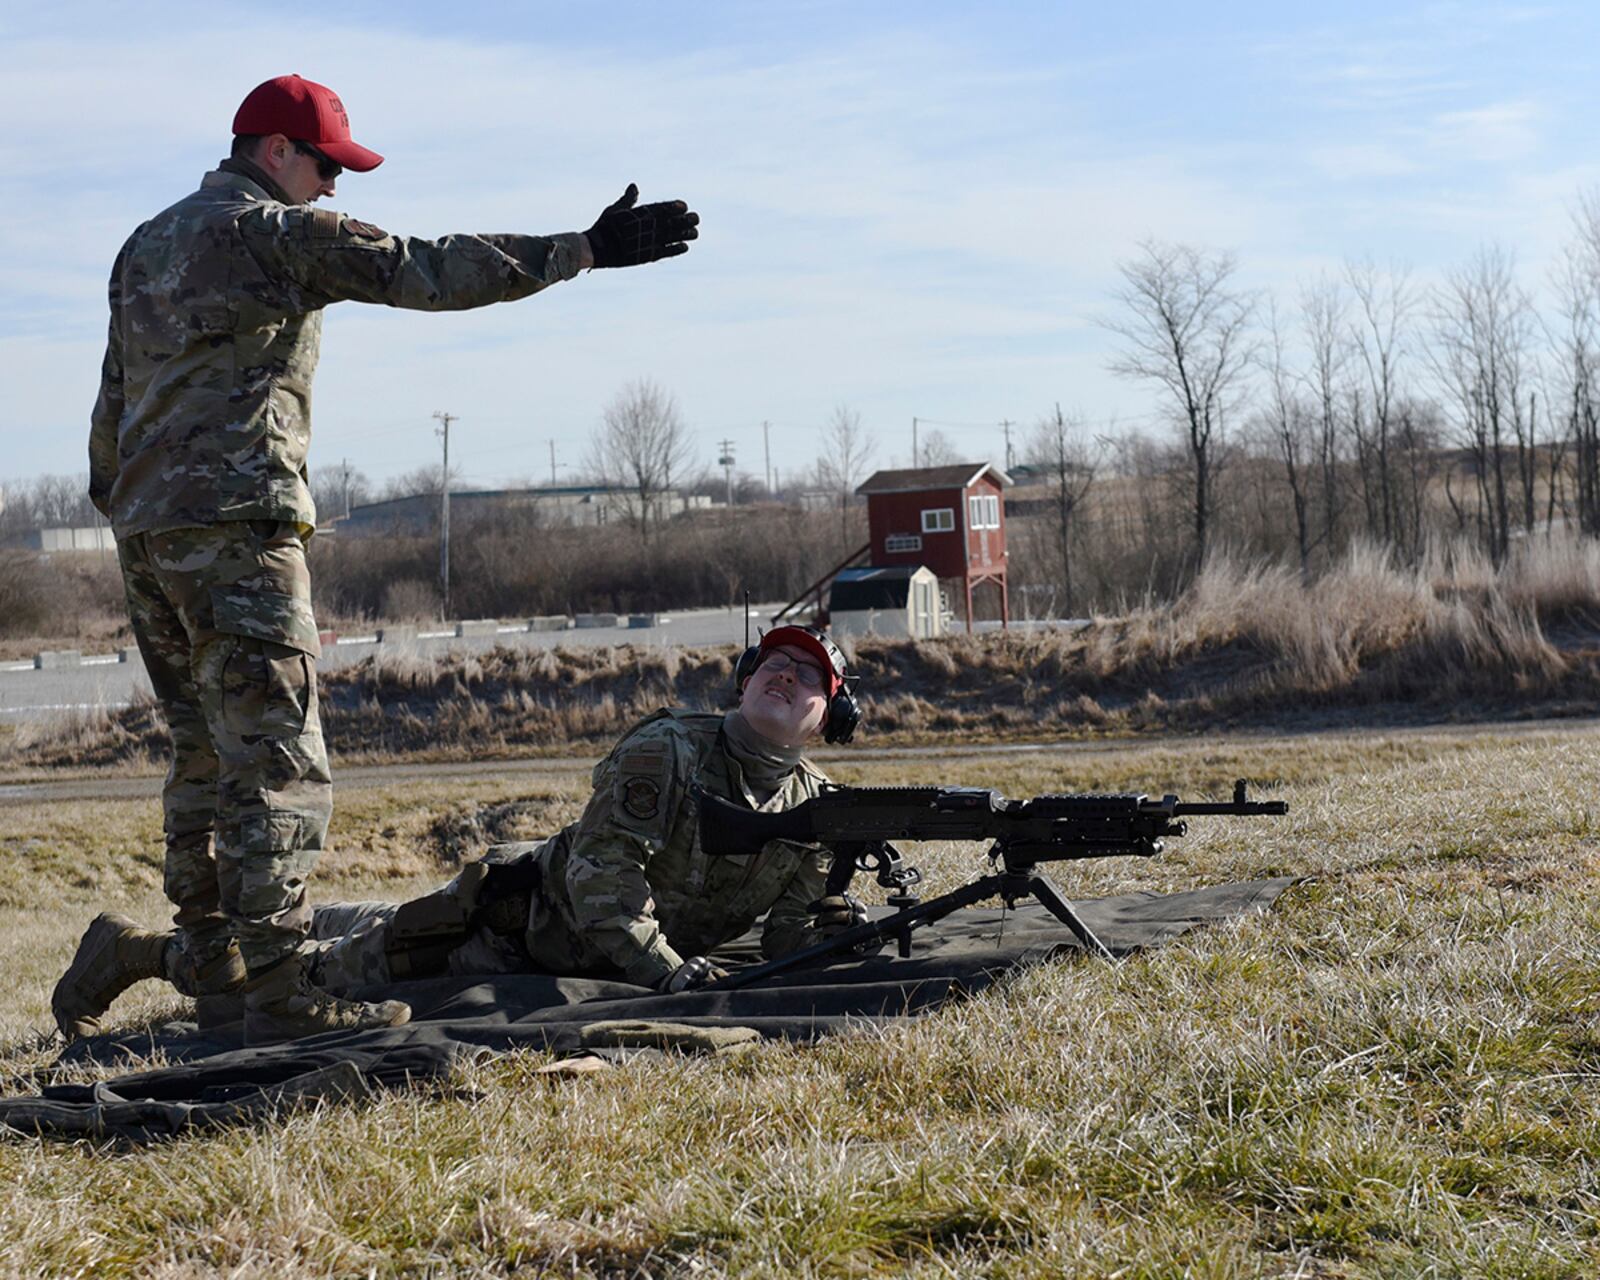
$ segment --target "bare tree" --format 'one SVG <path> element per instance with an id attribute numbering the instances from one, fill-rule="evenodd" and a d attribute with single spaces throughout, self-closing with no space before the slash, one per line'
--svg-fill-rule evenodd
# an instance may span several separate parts
<path id="1" fill-rule="evenodd" d="M 312 474 L 310 486 L 315 507 L 319 518 L 325 521 L 331 518 L 347 516 L 352 508 L 372 500 L 373 490 L 370 480 L 363 472 L 346 464 L 319 467 Z"/>
<path id="2" fill-rule="evenodd" d="M 1343 505 L 1339 473 L 1344 432 L 1340 388 L 1350 354 L 1346 333 L 1346 305 L 1340 287 L 1335 281 L 1324 279 L 1301 292 L 1302 324 L 1310 359 L 1306 381 L 1315 409 L 1316 433 L 1316 464 L 1319 475 L 1322 507 L 1320 541 L 1327 557 L 1337 552 L 1340 520 Z"/>
<path id="3" fill-rule="evenodd" d="M 1517 476 L 1523 487 L 1520 504 L 1525 522 L 1531 526 L 1533 507 L 1531 486 L 1533 441 L 1532 403 L 1526 398 L 1534 379 L 1531 341 L 1535 324 L 1531 301 L 1515 280 L 1513 260 L 1507 252 L 1491 246 L 1481 251 L 1467 267 L 1448 273 L 1444 286 L 1435 295 L 1433 345 L 1430 358 L 1441 387 L 1452 406 L 1457 432 L 1473 459 L 1479 503 L 1478 516 L 1486 547 L 1496 562 L 1504 559 L 1509 546 L 1511 503 L 1507 471 L 1507 450 L 1514 451 Z"/>
<path id="4" fill-rule="evenodd" d="M 840 512 L 841 548 L 847 548 L 849 543 L 849 510 L 856 486 L 864 479 L 868 463 L 875 448 L 875 443 L 861 425 L 860 414 L 841 404 L 836 407 L 824 435 L 816 470 L 819 487 L 838 495 Z"/>
<path id="5" fill-rule="evenodd" d="M 1574 215 L 1574 234 L 1554 272 L 1561 330 L 1551 338 L 1559 368 L 1561 411 L 1566 438 L 1572 447 L 1577 513 L 1580 530 L 1591 536 L 1600 535 L 1600 190 L 1584 194 Z"/>
<path id="6" fill-rule="evenodd" d="M 385 481 L 377 494 L 378 500 L 382 501 L 428 494 L 436 495 L 441 492 L 442 464 L 435 463 L 425 465 Z"/>
<path id="7" fill-rule="evenodd" d="M 922 438 L 919 449 L 920 457 L 919 465 L 925 467 L 943 466 L 966 461 L 950 438 L 941 431 L 935 429 L 927 432 Z"/>
<path id="8" fill-rule="evenodd" d="M 1104 323 L 1127 344 L 1109 368 L 1121 376 L 1158 384 L 1168 395 L 1187 448 L 1192 474 L 1192 511 L 1196 564 L 1204 559 L 1214 506 L 1214 473 L 1228 419 L 1241 393 L 1253 353 L 1248 329 L 1255 299 L 1235 285 L 1236 260 L 1230 252 L 1208 253 L 1188 246 L 1146 241 L 1139 258 L 1119 264 L 1124 284 L 1115 295 L 1129 314 Z"/>
<path id="9" fill-rule="evenodd" d="M 1080 417 L 1067 418 L 1057 403 L 1053 415 L 1038 422 L 1029 440 L 1027 455 L 1030 461 L 1051 478 L 1056 547 L 1064 593 L 1062 612 L 1069 616 L 1073 613 L 1075 602 L 1073 544 L 1077 536 L 1081 509 L 1095 479 L 1100 462 L 1101 445 L 1089 439 Z"/>
<path id="10" fill-rule="evenodd" d="M 624 509 L 647 544 L 666 513 L 666 503 L 675 485 L 687 480 L 692 458 L 692 442 L 673 398 L 653 382 L 644 378 L 625 385 L 604 408 L 601 428 L 590 443 L 586 464 L 605 484 L 617 487 L 623 494 Z"/>
<path id="11" fill-rule="evenodd" d="M 1268 380 L 1269 398 L 1265 413 L 1273 443 L 1283 464 L 1285 480 L 1288 484 L 1295 523 L 1296 545 L 1302 579 L 1310 580 L 1311 530 L 1307 456 L 1313 449 L 1315 415 L 1297 392 L 1294 376 L 1285 364 L 1283 332 L 1275 299 L 1270 302 L 1269 341 L 1266 349 L 1265 370 Z"/>
<path id="12" fill-rule="evenodd" d="M 48 474 L 27 481 L 0 485 L 0 537 L 16 540 L 29 531 L 38 528 L 88 528 L 103 525 L 105 521 L 89 500 L 87 475 Z"/>
<path id="13" fill-rule="evenodd" d="M 1352 396 L 1352 423 L 1367 503 L 1370 534 L 1387 542 L 1395 539 L 1397 522 L 1395 474 L 1392 453 L 1400 393 L 1400 365 L 1407 351 L 1410 317 L 1416 301 L 1406 269 L 1392 269 L 1384 276 L 1371 262 L 1347 264 L 1347 277 L 1357 300 L 1358 316 L 1352 327 L 1352 344 L 1364 375 L 1361 393 Z"/>

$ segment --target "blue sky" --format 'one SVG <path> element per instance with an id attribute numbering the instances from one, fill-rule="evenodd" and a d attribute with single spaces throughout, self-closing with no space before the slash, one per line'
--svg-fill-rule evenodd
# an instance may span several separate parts
<path id="1" fill-rule="evenodd" d="M 884 465 L 907 462 L 913 415 L 944 426 L 975 457 L 998 452 L 1002 419 L 1029 425 L 1058 402 L 1097 423 L 1154 424 L 1149 396 L 1105 371 L 1113 340 L 1095 321 L 1111 311 L 1117 268 L 1147 236 L 1236 251 L 1245 282 L 1292 302 L 1301 284 L 1353 257 L 1408 264 L 1425 284 L 1491 241 L 1514 251 L 1530 288 L 1541 289 L 1579 193 L 1600 185 L 1590 134 L 1600 110 L 1593 65 L 1600 9 L 1571 3 L 1317 6 L 1250 4 L 863 4 L 562 5 L 460 2 L 453 4 L 66 4 L 0 16 L 9 66 L 0 101 L 0 367 L 6 479 L 80 471 L 104 332 L 104 276 L 128 230 L 187 191 L 222 153 L 237 100 L 261 78 L 293 70 L 336 87 L 350 109 L 357 138 L 388 156 L 376 173 L 344 177 L 332 206 L 398 233 L 580 229 L 632 179 L 648 198 L 686 197 L 703 214 L 703 238 L 686 258 L 636 271 L 594 273 L 521 303 L 443 317 L 344 304 L 328 312 L 316 397 L 313 466 L 348 461 L 376 480 L 435 461 L 434 409 L 459 414 L 451 452 L 468 484 L 548 479 L 550 440 L 563 467 L 576 463 L 606 401 L 629 379 L 651 377 L 674 393 L 707 461 L 731 438 L 742 468 L 761 474 L 763 419 L 781 475 L 810 466 L 816 429 L 843 403 L 859 411 Z"/>

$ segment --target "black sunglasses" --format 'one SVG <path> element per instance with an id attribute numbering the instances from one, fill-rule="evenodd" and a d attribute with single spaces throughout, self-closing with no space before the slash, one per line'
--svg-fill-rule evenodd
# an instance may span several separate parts
<path id="1" fill-rule="evenodd" d="M 302 154 L 311 157 L 316 163 L 319 178 L 325 181 L 333 181 L 343 172 L 343 166 L 312 145 L 300 140 L 291 140 L 295 149 Z"/>

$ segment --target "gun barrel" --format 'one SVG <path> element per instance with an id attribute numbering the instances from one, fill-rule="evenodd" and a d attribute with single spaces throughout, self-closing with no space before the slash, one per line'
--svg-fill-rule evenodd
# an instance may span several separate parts
<path id="1" fill-rule="evenodd" d="M 1172 811 L 1179 816 L 1230 815 L 1249 816 L 1260 815 L 1279 816 L 1288 814 L 1287 803 L 1282 801 L 1251 802 L 1242 803 L 1222 802 L 1211 803 L 1201 802 L 1191 803 L 1179 802 Z"/>
<path id="2" fill-rule="evenodd" d="M 989 789 L 954 787 L 838 787 L 784 812 L 754 812 L 696 788 L 701 848 L 711 855 L 754 855 L 773 839 L 822 844 L 872 844 L 897 840 L 996 840 L 1041 860 L 1156 852 L 1162 837 L 1184 835 L 1183 815 L 1282 815 L 1288 811 L 1284 801 L 1251 802 L 1241 781 L 1228 802 L 1180 803 L 1174 794 L 1157 800 L 1135 793 L 1045 795 L 1016 801 Z"/>

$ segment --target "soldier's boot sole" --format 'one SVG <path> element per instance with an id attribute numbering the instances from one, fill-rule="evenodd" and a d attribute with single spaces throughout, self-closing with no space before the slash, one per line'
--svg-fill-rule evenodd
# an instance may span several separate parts
<path id="1" fill-rule="evenodd" d="M 411 1020 L 411 1006 L 399 1001 L 368 1003 L 346 1000 L 312 985 L 305 971 L 303 957 L 294 955 L 245 981 L 244 1043 L 250 1045 L 273 1043 L 340 1031 L 355 1031 L 400 1026 Z"/>
<path id="2" fill-rule="evenodd" d="M 51 1007 L 57 1026 L 68 1039 L 93 1035 L 100 1030 L 100 1020 L 117 996 L 139 981 L 165 976 L 164 956 L 173 934 L 146 931 L 130 918 L 114 913 L 103 913 L 94 919 L 86 930 L 68 968 L 52 992 Z"/>

